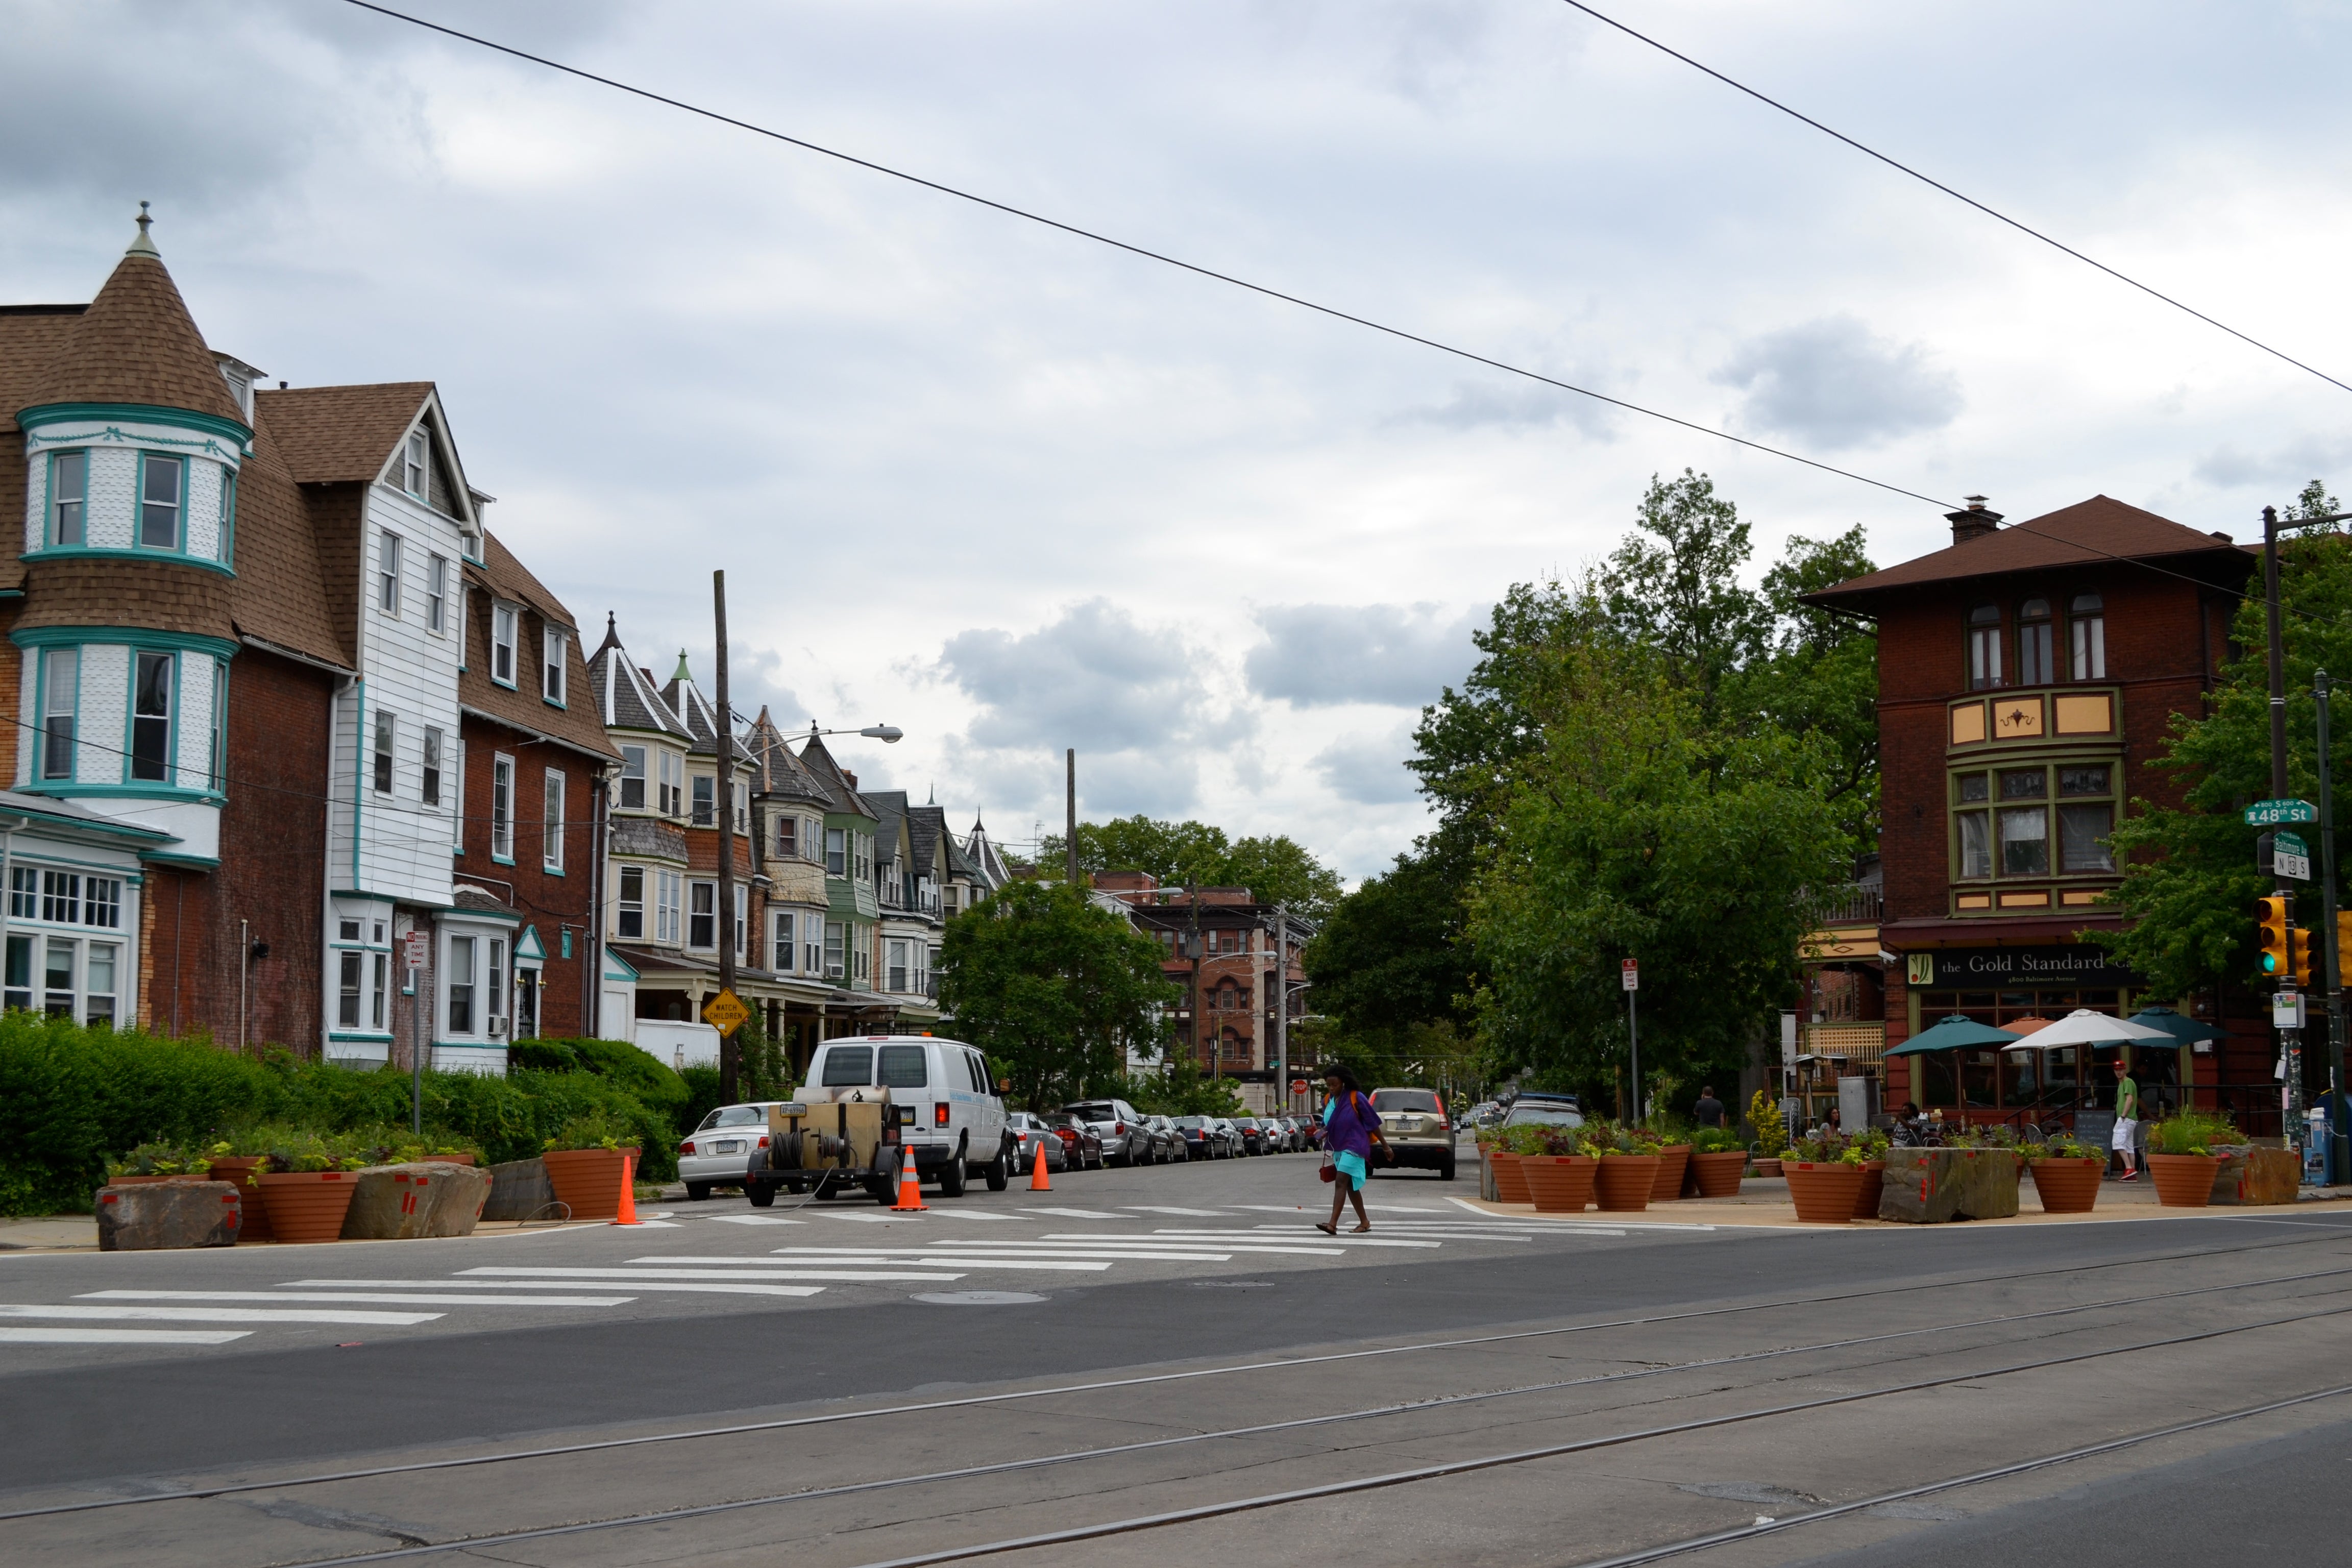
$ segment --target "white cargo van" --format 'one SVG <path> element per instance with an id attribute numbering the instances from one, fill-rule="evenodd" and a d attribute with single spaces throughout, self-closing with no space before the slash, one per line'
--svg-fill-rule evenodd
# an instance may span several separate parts
<path id="1" fill-rule="evenodd" d="M 887 1088 L 900 1127 L 899 1137 L 922 1179 L 937 1181 L 944 1196 L 961 1196 L 970 1175 L 982 1175 L 992 1192 L 1005 1190 L 1011 1172 L 1004 1108 L 989 1079 L 984 1058 L 975 1047 L 941 1037 L 901 1036 L 842 1037 L 823 1042 L 811 1062 L 806 1084 L 812 1089 Z"/>

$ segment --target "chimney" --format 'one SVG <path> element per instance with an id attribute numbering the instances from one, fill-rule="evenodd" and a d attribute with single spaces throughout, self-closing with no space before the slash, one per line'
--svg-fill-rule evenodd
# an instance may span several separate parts
<path id="1" fill-rule="evenodd" d="M 1946 514 L 1952 526 L 1953 541 L 1955 545 L 1997 531 L 2003 514 L 1990 510 L 1986 506 L 1987 498 L 1980 494 L 1963 498 L 1968 504 L 1966 510 Z"/>

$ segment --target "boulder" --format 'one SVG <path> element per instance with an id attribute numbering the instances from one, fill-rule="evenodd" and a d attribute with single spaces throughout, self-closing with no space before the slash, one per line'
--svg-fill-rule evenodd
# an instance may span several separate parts
<path id="1" fill-rule="evenodd" d="M 238 1189 L 229 1183 L 171 1181 L 133 1185 L 109 1185 L 99 1190 L 94 1204 L 101 1251 L 191 1248 L 232 1246 L 241 1229 L 242 1208 Z"/>
<path id="2" fill-rule="evenodd" d="M 2216 1205 L 2274 1205 L 2296 1203 L 2302 1174 L 2300 1155 L 2293 1149 L 2252 1145 L 2216 1146 L 2211 1152 L 2222 1161 L 2217 1169 L 2210 1202 Z"/>
<path id="3" fill-rule="evenodd" d="M 1878 1212 L 1880 1219 L 1913 1223 L 1939 1223 L 1958 1219 L 2013 1217 L 2019 1211 L 2019 1161 L 2006 1149 L 1933 1148 L 1895 1147 L 1888 1150 Z"/>
<path id="4" fill-rule="evenodd" d="M 342 1239 L 404 1239 L 467 1236 L 473 1231 L 493 1185 L 490 1173 L 467 1165 L 428 1161 L 364 1169 L 355 1174 L 353 1194 L 341 1231 Z"/>
<path id="5" fill-rule="evenodd" d="M 554 1194 L 542 1160 L 532 1159 L 495 1164 L 488 1168 L 491 1184 L 488 1201 L 480 1216 L 486 1220 L 507 1222 L 530 1220 L 554 1201 Z"/>

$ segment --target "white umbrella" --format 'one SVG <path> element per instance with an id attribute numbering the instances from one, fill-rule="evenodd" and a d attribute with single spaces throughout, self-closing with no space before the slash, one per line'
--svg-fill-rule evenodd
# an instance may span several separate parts
<path id="1" fill-rule="evenodd" d="M 2157 1040 L 2169 1046 L 2179 1043 L 2166 1032 L 2086 1009 L 2076 1009 L 2059 1021 L 2041 1028 L 2014 1044 L 2001 1047 L 2005 1051 L 2035 1050 L 2071 1046 L 2119 1044 Z"/>

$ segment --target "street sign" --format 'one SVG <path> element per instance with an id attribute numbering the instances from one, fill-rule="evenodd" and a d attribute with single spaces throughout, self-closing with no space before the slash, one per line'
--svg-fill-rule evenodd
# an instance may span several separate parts
<path id="1" fill-rule="evenodd" d="M 2298 993 L 2281 991 L 2273 996 L 2273 1026 L 2283 1029 L 2300 1029 L 2305 1026 L 2306 1015 L 2303 996 Z"/>
<path id="2" fill-rule="evenodd" d="M 404 967 L 411 970 L 421 970 L 428 965 L 430 948 L 430 934 L 424 931 L 412 931 L 403 938 L 403 963 Z"/>
<path id="3" fill-rule="evenodd" d="M 730 989 L 722 989 L 707 1003 L 701 1011 L 703 1018 L 724 1036 L 731 1036 L 751 1015 L 751 1009 Z"/>
<path id="4" fill-rule="evenodd" d="M 1629 957 L 1622 961 L 1621 973 L 1622 988 L 1628 993 L 1637 991 L 1639 986 L 1638 961 Z"/>
<path id="5" fill-rule="evenodd" d="M 2300 836 L 2286 832 L 2277 832 L 2273 835 L 2273 864 L 2277 875 L 2295 879 L 2311 880 L 2313 874 L 2308 845 Z"/>
<path id="6" fill-rule="evenodd" d="M 2250 826 L 2269 826 L 2285 823 L 2309 823 L 2317 821 L 2317 810 L 2311 803 L 2298 799 L 2267 799 L 2253 803 L 2245 808 L 2242 818 Z"/>

